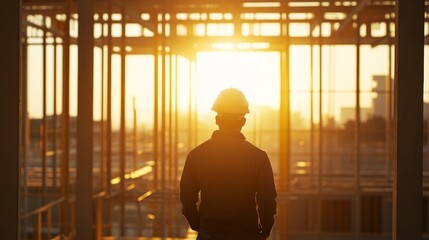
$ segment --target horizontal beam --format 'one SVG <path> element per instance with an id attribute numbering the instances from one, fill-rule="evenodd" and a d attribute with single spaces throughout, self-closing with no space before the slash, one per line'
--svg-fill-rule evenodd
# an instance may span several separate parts
<path id="1" fill-rule="evenodd" d="M 356 7 L 350 12 L 347 15 L 347 16 L 342 22 L 339 27 L 335 32 L 334 30 L 334 34 L 338 34 L 348 25 L 349 25 L 352 20 L 353 20 L 354 16 L 358 14 L 369 4 L 370 0 L 360 0 L 360 1 Z"/>

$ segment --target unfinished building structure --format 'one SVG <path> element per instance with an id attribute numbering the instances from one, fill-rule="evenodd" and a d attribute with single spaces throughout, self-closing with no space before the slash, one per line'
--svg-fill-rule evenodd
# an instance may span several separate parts
<path id="1" fill-rule="evenodd" d="M 190 239 L 194 236 L 181 214 L 178 196 L 181 171 L 187 152 L 201 142 L 202 120 L 198 112 L 197 84 L 198 54 L 202 52 L 274 52 L 278 55 L 279 73 L 278 106 L 272 113 L 262 112 L 276 127 L 255 128 L 247 133 L 260 137 L 255 144 L 266 147 L 272 161 L 279 195 L 277 221 L 270 239 L 389 239 L 419 233 L 428 239 L 428 154 L 426 102 L 428 88 L 423 86 L 424 70 L 428 81 L 427 61 L 429 53 L 429 1 L 408 1 L 355 0 L 324 1 L 306 0 L 295 1 L 129 0 L 24 0 L 19 3 L 8 3 L 2 18 L 4 28 L 9 25 L 19 26 L 19 30 L 8 32 L 4 38 L 17 43 L 7 47 L 18 60 L 8 58 L 2 61 L 5 69 L 3 78 L 20 85 L 1 85 L 1 102 L 8 103 L 1 109 L 5 128 L 1 144 L 8 159 L 18 159 L 15 164 L 5 163 L 3 182 L 16 190 L 17 210 L 10 213 L 17 216 L 15 227 L 21 239 Z M 129 60 L 133 56 L 140 56 L 141 72 L 138 78 L 151 94 L 144 104 L 150 110 L 138 111 L 127 92 Z M 367 78 L 368 63 L 386 65 L 384 72 Z M 333 68 L 341 68 L 341 62 L 353 69 L 346 73 L 347 79 L 336 79 Z M 142 128 L 136 116 L 149 116 L 152 120 Z M 303 103 L 304 117 L 295 115 L 294 106 Z M 423 228 L 413 226 L 414 218 L 420 218 L 421 214 Z M 302 63 L 290 53 L 306 54 Z M 295 79 L 291 75 L 301 71 L 308 77 Z M 334 51 L 340 51 L 341 59 L 332 60 Z M 179 102 L 185 102 L 186 109 L 179 108 Z M 15 61 L 15 69 L 6 64 Z M 301 63 L 303 69 L 291 68 Z M 15 144 L 11 136 L 19 137 Z"/>

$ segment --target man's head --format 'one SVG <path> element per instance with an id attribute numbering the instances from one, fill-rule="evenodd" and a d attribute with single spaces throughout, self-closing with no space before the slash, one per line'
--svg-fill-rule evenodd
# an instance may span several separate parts
<path id="1" fill-rule="evenodd" d="M 234 129 L 241 130 L 241 127 L 245 125 L 246 120 L 244 116 L 249 113 L 249 109 L 248 102 L 246 98 L 242 92 L 237 89 L 233 88 L 229 88 L 224 90 L 220 92 L 213 105 L 212 108 L 213 111 L 217 112 L 216 120 L 216 124 L 222 129 Z"/>

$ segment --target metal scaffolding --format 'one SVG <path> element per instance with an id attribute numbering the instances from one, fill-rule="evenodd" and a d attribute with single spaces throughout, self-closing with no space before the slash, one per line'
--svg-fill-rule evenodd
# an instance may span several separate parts
<path id="1" fill-rule="evenodd" d="M 279 208 L 272 239 L 420 239 L 429 237 L 428 190 L 429 179 L 422 177 L 429 172 L 421 163 L 428 162 L 427 145 L 422 134 L 427 128 L 423 125 L 424 67 L 424 46 L 429 44 L 429 2 L 399 0 L 279 1 L 147 0 L 22 0 L 2 3 L 0 25 L 8 35 L 3 38 L 0 89 L 1 133 L 2 170 L 0 189 L 9 196 L 1 200 L 1 209 L 9 223 L 1 226 L 4 239 L 135 239 L 139 237 L 189 239 L 187 224 L 181 216 L 178 198 L 178 183 L 186 153 L 200 142 L 200 121 L 197 107 L 196 86 L 199 51 L 228 51 L 278 52 L 280 67 L 278 126 L 273 133 L 278 140 L 274 149 Z M 384 129 L 376 129 L 384 134 L 382 143 L 369 145 L 365 141 L 363 96 L 361 71 L 363 59 L 362 48 L 367 47 L 387 46 L 388 67 L 384 88 L 380 94 L 384 100 Z M 326 85 L 326 48 L 333 46 L 353 46 L 355 69 L 351 94 L 354 100 L 351 129 L 334 128 L 326 116 L 330 94 L 340 94 Z M 291 77 L 291 50 L 293 46 L 309 46 L 309 87 L 303 94 L 309 98 L 309 127 L 304 130 L 294 125 L 292 108 L 293 96 L 300 93 L 293 89 Z M 152 112 L 137 112 L 136 103 L 127 103 L 127 56 L 149 56 L 153 64 L 153 79 L 140 79 L 153 85 Z M 28 111 L 29 98 L 29 81 L 33 62 L 29 60 L 31 47 L 41 48 L 42 119 L 31 118 Z M 362 166 L 371 153 L 384 163 L 382 170 L 372 173 Z M 71 107 L 74 69 L 77 69 L 77 117 L 72 114 Z M 100 90 L 101 120 L 94 120 L 94 92 Z M 141 114 L 154 118 L 149 130 L 140 128 L 137 120 Z M 350 162 L 345 172 L 331 171 L 328 165 L 335 165 L 338 159 Z M 296 136 L 303 136 L 309 147 L 303 152 L 296 152 Z M 333 138 L 339 138 L 345 133 L 349 145 L 339 147 L 331 142 Z M 296 170 L 297 159 L 303 159 L 301 165 L 309 166 L 303 175 Z M 187 100 L 186 117 L 179 110 L 179 98 Z M 127 108 L 133 108 L 133 124 L 127 126 Z M 100 68 L 100 85 L 94 85 L 95 70 Z M 113 112 L 119 108 L 119 124 L 116 128 Z M 178 90 L 184 84 L 190 93 L 186 96 Z M 101 52 L 100 62 L 95 60 L 94 48 Z M 187 81 L 180 79 L 181 72 L 186 72 Z M 119 107 L 115 107 L 115 96 L 119 96 Z M 301 29 L 300 35 L 293 32 L 296 26 Z M 119 83 L 115 82 L 114 74 L 118 75 Z M 366 152 L 372 147 L 374 152 Z"/>

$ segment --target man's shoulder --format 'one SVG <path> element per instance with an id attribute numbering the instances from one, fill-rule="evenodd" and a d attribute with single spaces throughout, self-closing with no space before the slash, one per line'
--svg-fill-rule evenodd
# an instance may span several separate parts
<path id="1" fill-rule="evenodd" d="M 254 152 L 258 154 L 266 154 L 266 152 L 262 149 L 256 146 L 252 143 L 246 140 L 247 141 L 244 141 L 247 148 L 251 149 Z"/>
<path id="2" fill-rule="evenodd" d="M 209 146 L 211 141 L 213 140 L 209 139 L 204 142 L 198 145 L 192 149 L 189 153 L 189 155 L 195 154 L 202 151 Z"/>

